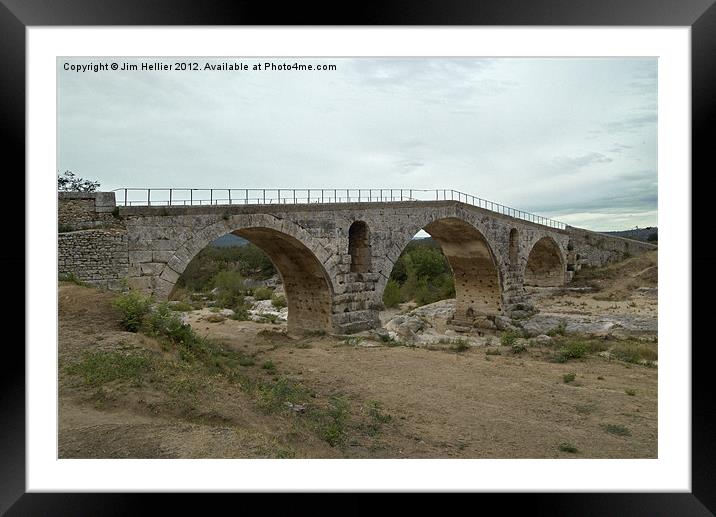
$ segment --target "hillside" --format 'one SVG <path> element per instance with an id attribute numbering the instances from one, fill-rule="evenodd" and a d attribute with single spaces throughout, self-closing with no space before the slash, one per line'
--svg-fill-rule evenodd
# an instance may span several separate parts
<path id="1" fill-rule="evenodd" d="M 645 228 L 639 228 L 627 230 L 606 232 L 599 232 L 599 233 L 637 240 L 648 242 L 655 242 L 658 238 L 658 227 L 647 227 Z M 654 235 L 657 237 L 650 237 Z"/>

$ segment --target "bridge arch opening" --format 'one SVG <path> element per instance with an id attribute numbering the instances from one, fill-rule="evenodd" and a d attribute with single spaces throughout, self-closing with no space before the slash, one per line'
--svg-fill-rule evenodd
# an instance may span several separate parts
<path id="1" fill-rule="evenodd" d="M 265 262 L 258 255 L 265 255 L 281 279 L 288 311 L 287 324 L 289 333 L 301 333 L 319 331 L 332 332 L 332 285 L 322 264 L 313 252 L 297 238 L 272 228 L 262 227 L 250 227 L 232 231 L 230 234 L 241 238 L 255 246 L 260 252 L 249 259 L 255 262 L 248 265 L 249 269 L 254 268 L 268 270 Z M 201 255 L 200 251 L 188 265 L 176 285 L 187 284 L 182 279 L 191 269 L 192 263 Z M 259 288 L 256 283 L 244 282 L 246 289 L 255 294 Z M 230 264 L 224 264 L 217 273 L 238 269 Z M 277 299 L 276 308 L 280 308 L 282 304 L 280 297 L 272 297 L 272 302 Z M 210 278 L 206 285 L 210 290 L 214 285 Z M 264 296 L 270 294 L 270 290 L 263 289 Z"/>
<path id="2" fill-rule="evenodd" d="M 494 328 L 494 317 L 502 313 L 501 281 L 496 261 L 489 243 L 482 233 L 471 224 L 457 218 L 444 218 L 429 223 L 422 229 L 433 240 L 422 245 L 434 248 L 430 254 L 424 251 L 419 254 L 410 251 L 421 246 L 420 241 L 414 238 L 407 246 L 394 266 L 386 286 L 383 299 L 386 306 L 394 305 L 395 300 L 410 301 L 405 294 L 406 288 L 412 288 L 411 282 L 418 284 L 419 289 L 425 288 L 432 289 L 428 300 L 414 299 L 420 305 L 442 299 L 455 298 L 455 310 L 450 325 L 483 328 Z"/>
<path id="3" fill-rule="evenodd" d="M 349 228 L 349 244 L 348 249 L 351 259 L 350 272 L 355 273 L 368 273 L 371 269 L 371 253 L 368 224 L 363 221 L 354 221 Z"/>
<path id="4" fill-rule="evenodd" d="M 532 248 L 529 254 L 525 269 L 524 278 L 524 285 L 528 286 L 547 287 L 555 287 L 564 285 L 565 275 L 565 263 L 560 249 L 556 242 L 550 237 L 543 237 L 536 242 Z"/>

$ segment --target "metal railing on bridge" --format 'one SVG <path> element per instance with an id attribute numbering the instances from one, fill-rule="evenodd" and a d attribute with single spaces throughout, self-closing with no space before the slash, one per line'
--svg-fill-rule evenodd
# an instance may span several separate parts
<path id="1" fill-rule="evenodd" d="M 432 201 L 451 200 L 461 202 L 508 216 L 555 228 L 563 229 L 567 226 L 561 222 L 500 204 L 452 189 L 228 189 L 170 188 L 161 189 L 131 188 L 114 189 L 118 206 L 183 206 L 206 205 L 273 205 L 323 203 L 387 202 L 404 201 Z"/>

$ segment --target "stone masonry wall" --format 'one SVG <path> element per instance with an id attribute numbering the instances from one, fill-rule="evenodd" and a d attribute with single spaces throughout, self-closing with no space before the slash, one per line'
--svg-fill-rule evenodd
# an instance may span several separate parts
<path id="1" fill-rule="evenodd" d="M 59 192 L 58 197 L 58 226 L 61 231 L 58 234 L 58 276 L 73 275 L 79 279 L 97 287 L 120 290 L 125 288 L 129 265 L 127 232 L 122 221 L 113 214 L 115 207 L 114 193 L 98 192 Z"/>
<path id="2" fill-rule="evenodd" d="M 567 231 L 570 237 L 570 255 L 573 253 L 577 271 L 583 265 L 598 267 L 627 258 L 631 256 L 636 256 L 651 250 L 656 250 L 657 246 L 649 243 L 602 234 L 568 226 Z"/>
<path id="3" fill-rule="evenodd" d="M 81 280 L 98 287 L 113 289 L 122 289 L 128 272 L 127 234 L 125 230 L 111 229 L 91 229 L 58 234 L 58 272 L 60 276 L 72 274 Z"/>
<path id="4" fill-rule="evenodd" d="M 63 231 L 72 230 L 78 230 L 114 224 L 117 220 L 113 214 L 116 207 L 114 193 L 98 192 L 58 192 L 58 225 Z"/>

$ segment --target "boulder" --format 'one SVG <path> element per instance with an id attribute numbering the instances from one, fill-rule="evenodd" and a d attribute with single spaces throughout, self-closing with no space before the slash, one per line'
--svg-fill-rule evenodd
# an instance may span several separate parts
<path id="1" fill-rule="evenodd" d="M 412 340 L 418 332 L 424 330 L 426 325 L 424 321 L 419 317 L 411 314 L 397 316 L 386 323 L 385 328 L 390 334 L 395 333 L 399 338 Z"/>
<path id="2" fill-rule="evenodd" d="M 534 337 L 529 340 L 531 344 L 536 345 L 545 345 L 549 344 L 553 341 L 551 337 L 545 334 L 541 334 Z"/>

